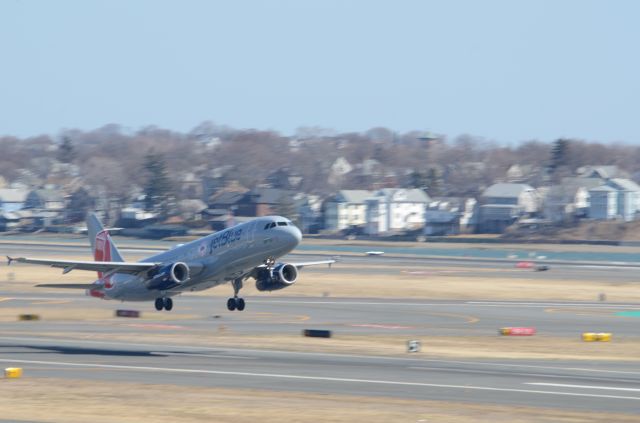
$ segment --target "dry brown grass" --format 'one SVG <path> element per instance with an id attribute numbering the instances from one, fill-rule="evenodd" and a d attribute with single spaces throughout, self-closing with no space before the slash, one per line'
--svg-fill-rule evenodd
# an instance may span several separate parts
<path id="1" fill-rule="evenodd" d="M 191 387 L 120 382 L 95 382 L 67 379 L 39 378 L 29 379 L 28 372 L 22 380 L 0 380 L 0 407 L 2 420 L 22 420 L 59 423 L 110 422 L 128 423 L 133 422 L 182 422 L 186 423 L 205 422 L 233 423 L 282 422 L 446 422 L 456 423 L 475 422 L 508 423 L 543 422 L 638 422 L 637 416 L 619 413 L 607 413 L 581 412 L 519 406 L 507 406 L 419 400 L 407 400 L 384 397 L 366 397 L 351 395 L 308 394 L 299 392 Z"/>

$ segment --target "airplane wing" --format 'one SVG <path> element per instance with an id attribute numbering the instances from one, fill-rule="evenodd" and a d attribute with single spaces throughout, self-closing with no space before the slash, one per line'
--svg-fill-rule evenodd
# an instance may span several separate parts
<path id="1" fill-rule="evenodd" d="M 312 261 L 307 262 L 291 263 L 287 262 L 287 264 L 290 264 L 294 266 L 298 269 L 305 267 L 319 265 L 327 264 L 327 265 L 331 266 L 331 264 L 335 263 L 339 260 L 333 259 L 326 259 L 328 260 Z M 262 264 L 262 265 L 256 267 L 255 269 L 267 268 L 266 264 Z M 282 263 L 277 263 L 280 264 Z"/>
<path id="2" fill-rule="evenodd" d="M 332 264 L 337 262 L 337 260 L 333 259 L 326 259 L 328 260 L 314 261 L 298 263 L 289 263 L 299 269 L 304 267 L 311 266 L 326 264 L 330 266 Z"/>
<path id="3" fill-rule="evenodd" d="M 7 257 L 9 266 L 13 262 L 42 265 L 47 265 L 52 267 L 64 269 L 63 275 L 73 270 L 79 270 L 94 271 L 106 273 L 126 273 L 135 274 L 152 269 L 161 264 L 157 263 L 125 262 L 107 262 L 85 261 L 63 260 L 43 259 L 39 259 L 20 257 L 15 258 Z"/>

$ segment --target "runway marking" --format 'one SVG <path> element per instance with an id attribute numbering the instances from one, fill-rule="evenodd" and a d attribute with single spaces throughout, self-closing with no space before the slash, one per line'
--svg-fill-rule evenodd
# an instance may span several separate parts
<path id="1" fill-rule="evenodd" d="M 0 298 L 0 302 L 9 301 L 14 299 L 15 298 L 6 297 L 2 297 L 4 298 Z"/>
<path id="2" fill-rule="evenodd" d="M 604 381 L 609 383 L 614 382 L 628 383 L 628 380 L 620 379 L 615 379 L 592 376 L 561 375 L 556 375 L 537 373 L 510 372 L 503 374 L 509 376 L 515 375 L 540 378 L 561 379 L 574 379 L 599 380 Z M 500 374 L 498 370 L 486 370 L 464 369 L 458 369 L 434 367 L 410 366 L 409 369 L 417 370 L 432 371 L 454 372 L 461 373 L 489 374 L 491 375 Z"/>
<path id="3" fill-rule="evenodd" d="M 486 302 L 476 301 L 454 302 L 439 303 L 401 302 L 389 301 L 385 302 L 367 301 L 329 301 L 325 300 L 321 301 L 308 301 L 296 300 L 294 304 L 315 305 L 343 305 L 366 306 L 387 306 L 391 305 L 404 306 L 416 306 L 420 307 L 429 306 L 456 306 L 460 307 L 469 306 L 492 307 L 544 308 L 549 307 L 583 307 L 606 308 L 625 308 L 640 309 L 640 304 L 612 304 L 590 303 L 533 303 L 511 302 Z M 254 303 L 265 304 L 291 304 L 291 300 L 253 300 Z"/>
<path id="4" fill-rule="evenodd" d="M 47 301 L 38 301 L 30 303 L 33 305 L 46 305 L 65 304 L 70 303 L 73 301 L 71 300 L 51 300 Z"/>
<path id="5" fill-rule="evenodd" d="M 355 327 L 371 328 L 382 329 L 413 329 L 416 327 L 410 326 L 391 325 L 387 324 L 349 324 L 346 326 Z"/>
<path id="6" fill-rule="evenodd" d="M 382 385 L 453 389 L 485 391 L 548 395 L 595 398 L 614 399 L 640 401 L 640 397 L 613 395 L 580 393 L 553 391 L 546 391 L 529 389 L 501 388 L 485 386 L 441 384 L 416 382 L 395 381 L 368 379 L 344 378 L 320 376 L 311 376 L 287 374 L 245 372 L 198 369 L 189 369 L 141 366 L 87 363 L 62 362 L 50 361 L 0 359 L 1 362 L 28 364 L 38 364 L 88 368 L 99 368 L 135 371 L 198 374 L 204 374 L 238 376 L 246 377 L 280 379 L 351 383 L 371 384 Z"/>
<path id="7" fill-rule="evenodd" d="M 560 384 L 548 383 L 523 383 L 526 385 L 544 386 L 561 387 L 573 388 L 584 389 L 611 390 L 619 391 L 640 392 L 640 388 L 609 387 L 604 386 L 584 385 Z"/>
<path id="8" fill-rule="evenodd" d="M 548 313 L 570 313 L 579 316 L 588 316 L 611 317 L 615 317 L 611 310 L 603 309 L 593 309 L 589 310 L 589 309 L 585 310 L 575 309 L 566 309 L 546 308 L 544 311 Z"/>

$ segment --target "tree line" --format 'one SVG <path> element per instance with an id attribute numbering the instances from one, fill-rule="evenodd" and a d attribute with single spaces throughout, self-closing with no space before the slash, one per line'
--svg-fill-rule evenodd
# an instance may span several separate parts
<path id="1" fill-rule="evenodd" d="M 422 131 L 398 133 L 385 128 L 374 128 L 364 132 L 342 133 L 320 128 L 302 128 L 290 137 L 268 130 L 240 129 L 204 122 L 188 132 L 182 133 L 152 126 L 132 131 L 117 125 L 109 125 L 89 131 L 65 130 L 61 134 L 21 138 L 8 136 L 0 137 L 0 175 L 8 182 L 23 182 L 27 184 L 68 184 L 73 182 L 100 192 L 113 199 L 124 202 L 141 193 L 146 193 L 149 208 L 172 197 L 178 200 L 188 195 L 180 190 L 180 181 L 189 172 L 199 177 L 210 175 L 213 169 L 219 169 L 223 179 L 237 182 L 248 189 L 264 184 L 270 174 L 284 170 L 302 181 L 296 189 L 304 192 L 323 195 L 342 189 L 369 189 L 389 187 L 423 188 L 432 196 L 476 196 L 489 185 L 504 179 L 507 169 L 515 163 L 528 168 L 522 182 L 537 186 L 555 183 L 584 165 L 617 165 L 637 179 L 640 174 L 640 147 L 627 144 L 610 144 L 574 139 L 560 139 L 550 143 L 534 140 L 504 145 L 480 137 L 465 135 L 450 138 L 444 135 L 425 137 Z M 351 171 L 337 178 L 331 178 L 332 166 L 338 158 L 344 158 L 351 166 Z"/>

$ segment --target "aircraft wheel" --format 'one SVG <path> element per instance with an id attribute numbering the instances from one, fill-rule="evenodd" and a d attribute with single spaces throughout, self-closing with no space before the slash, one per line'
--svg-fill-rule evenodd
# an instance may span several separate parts
<path id="1" fill-rule="evenodd" d="M 164 306 L 165 310 L 169 311 L 172 310 L 173 306 L 173 302 L 171 298 L 164 298 Z"/>
<path id="2" fill-rule="evenodd" d="M 229 298 L 227 302 L 227 307 L 229 311 L 234 311 L 236 308 L 236 302 L 235 298 Z"/>
<path id="3" fill-rule="evenodd" d="M 245 308 L 245 302 L 243 298 L 237 298 L 236 301 L 236 306 L 238 311 L 243 311 Z"/>
<path id="4" fill-rule="evenodd" d="M 156 310 L 160 311 L 164 309 L 165 304 L 162 298 L 157 298 L 155 301 L 155 306 Z"/>

